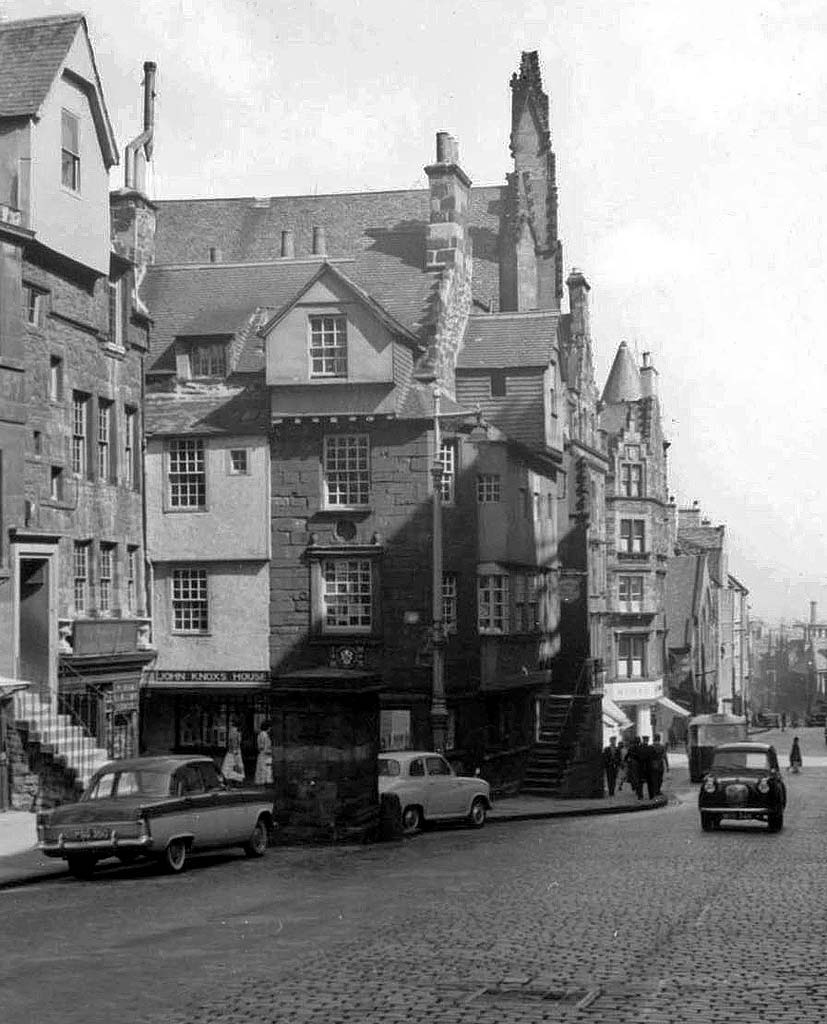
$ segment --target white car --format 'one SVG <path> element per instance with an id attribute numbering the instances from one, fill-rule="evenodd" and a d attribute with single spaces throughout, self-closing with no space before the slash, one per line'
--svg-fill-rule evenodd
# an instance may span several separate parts
<path id="1" fill-rule="evenodd" d="M 491 806 L 490 785 L 481 778 L 457 776 L 449 763 L 439 753 L 423 751 L 390 751 L 380 754 L 378 761 L 379 794 L 392 793 L 398 796 L 401 806 L 403 831 L 409 835 L 421 828 L 426 822 L 465 819 L 472 827 L 482 827 Z"/>

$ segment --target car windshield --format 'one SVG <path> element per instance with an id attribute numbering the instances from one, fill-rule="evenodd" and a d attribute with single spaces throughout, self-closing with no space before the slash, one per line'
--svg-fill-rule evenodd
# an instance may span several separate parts
<path id="1" fill-rule="evenodd" d="M 715 752 L 713 758 L 713 768 L 729 770 L 747 769 L 768 770 L 769 766 L 767 756 L 764 752 L 730 750 L 724 749 Z"/>
<path id="2" fill-rule="evenodd" d="M 399 776 L 401 773 L 400 761 L 389 758 L 380 758 L 378 762 L 378 776 Z"/>
<path id="3" fill-rule="evenodd" d="M 87 801 L 100 799 L 142 796 L 164 797 L 170 794 L 170 777 L 168 772 L 161 770 L 119 770 L 115 769 L 102 774 L 93 782 L 82 798 Z"/>

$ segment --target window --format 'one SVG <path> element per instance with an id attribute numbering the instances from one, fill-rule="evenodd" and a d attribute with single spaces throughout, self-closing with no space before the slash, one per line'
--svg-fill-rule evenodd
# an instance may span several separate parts
<path id="1" fill-rule="evenodd" d="M 479 503 L 492 503 L 499 502 L 501 498 L 501 479 L 499 475 L 493 474 L 480 474 L 477 479 L 477 494 Z"/>
<path id="2" fill-rule="evenodd" d="M 81 476 L 86 472 L 87 444 L 86 433 L 87 429 L 88 405 L 89 396 L 78 392 L 73 392 L 72 434 L 71 461 L 72 472 Z"/>
<path id="3" fill-rule="evenodd" d="M 640 463 L 621 463 L 621 495 L 627 497 L 640 497 L 642 494 L 642 472 L 643 468 Z"/>
<path id="4" fill-rule="evenodd" d="M 73 549 L 73 600 L 76 613 L 82 613 L 86 611 L 88 603 L 88 584 L 89 542 L 75 542 Z"/>
<path id="5" fill-rule="evenodd" d="M 410 709 L 381 709 L 380 714 L 380 750 L 399 750 L 410 749 L 412 744 L 411 715 Z M 388 758 L 379 760 L 379 775 L 400 775 L 400 763 L 393 759 Z"/>
<path id="6" fill-rule="evenodd" d="M 179 633 L 200 634 L 208 632 L 208 607 L 207 574 L 205 569 L 182 568 L 173 570 L 172 587 L 173 630 Z"/>
<path id="7" fill-rule="evenodd" d="M 448 633 L 457 633 L 457 577 L 455 573 L 449 572 L 443 573 L 442 592 L 443 614 L 443 621 L 445 628 Z"/>
<path id="8" fill-rule="evenodd" d="M 41 431 L 35 430 L 33 433 L 33 448 L 35 456 L 42 456 L 42 435 Z"/>
<path id="9" fill-rule="evenodd" d="M 98 592 L 98 610 L 103 613 L 109 613 L 112 609 L 113 566 L 115 553 L 115 545 L 101 543 L 99 553 Z"/>
<path id="10" fill-rule="evenodd" d="M 372 609 L 373 597 L 372 566 L 369 560 L 328 560 L 322 564 L 323 594 L 323 628 L 325 632 L 369 632 L 372 627 Z"/>
<path id="11" fill-rule="evenodd" d="M 63 395 L 63 362 L 61 358 L 56 356 L 51 356 L 49 370 L 49 397 L 50 401 L 57 402 L 61 400 Z"/>
<path id="12" fill-rule="evenodd" d="M 51 500 L 58 502 L 62 501 L 63 497 L 63 467 L 52 466 L 50 477 L 50 496 Z"/>
<path id="13" fill-rule="evenodd" d="M 133 488 L 135 484 L 135 445 L 137 417 L 135 409 L 127 406 L 124 410 L 124 441 L 123 450 L 124 484 L 128 487 Z"/>
<path id="14" fill-rule="evenodd" d="M 130 546 L 127 550 L 126 567 L 126 609 L 128 613 L 133 614 L 137 613 L 137 583 L 138 561 L 138 548 Z"/>
<path id="15" fill-rule="evenodd" d="M 347 324 L 345 316 L 315 315 L 309 317 L 310 327 L 310 377 L 327 377 L 342 378 L 347 376 Z"/>
<path id="16" fill-rule="evenodd" d="M 327 506 L 346 507 L 360 507 L 368 504 L 370 480 L 368 439 L 366 435 L 332 435 L 324 438 L 324 470 L 325 498 Z"/>
<path id="17" fill-rule="evenodd" d="M 542 513 L 541 496 L 539 492 L 533 492 L 533 516 L 535 522 L 539 522 L 542 517 Z"/>
<path id="18" fill-rule="evenodd" d="M 248 449 L 231 449 L 229 453 L 229 471 L 231 475 L 245 475 L 249 473 L 248 453 Z"/>
<path id="19" fill-rule="evenodd" d="M 224 378 L 227 373 L 227 345 L 223 342 L 213 342 L 209 343 L 199 342 L 192 345 L 189 352 L 190 374 L 191 378 Z"/>
<path id="20" fill-rule="evenodd" d="M 456 466 L 456 441 L 442 441 L 438 461 L 442 468 L 440 487 L 441 498 L 443 503 L 452 504 L 455 500 Z"/>
<path id="21" fill-rule="evenodd" d="M 44 298 L 46 293 L 42 290 L 33 285 L 23 282 L 23 314 L 25 323 L 34 326 L 40 326 L 42 322 Z"/>
<path id="22" fill-rule="evenodd" d="M 512 581 L 513 609 L 513 630 L 518 633 L 524 632 L 528 630 L 526 614 L 526 581 L 524 576 L 515 574 Z"/>
<path id="23" fill-rule="evenodd" d="M 480 633 L 491 633 L 498 634 L 507 633 L 509 628 L 509 577 L 504 574 L 486 574 L 478 577 L 478 627 Z"/>
<path id="24" fill-rule="evenodd" d="M 168 458 L 169 504 L 173 509 L 204 509 L 206 505 L 206 480 L 204 443 L 202 439 L 188 438 L 169 441 Z"/>
<path id="25" fill-rule="evenodd" d="M 112 402 L 99 398 L 98 405 L 98 438 L 97 442 L 98 454 L 98 474 L 100 479 L 105 480 L 109 479 L 111 475 L 111 422 Z"/>
<path id="26" fill-rule="evenodd" d="M 505 397 L 507 394 L 507 388 L 506 377 L 504 373 L 500 371 L 496 371 L 491 374 L 490 379 L 490 393 L 492 397 Z"/>
<path id="27" fill-rule="evenodd" d="M 80 148 L 79 139 L 80 129 L 78 117 L 66 110 L 62 110 L 61 159 L 61 181 L 63 186 L 78 193 L 81 187 L 80 168 Z"/>
<path id="28" fill-rule="evenodd" d="M 445 759 L 439 756 L 430 756 L 425 759 L 427 772 L 428 776 L 449 776 L 453 774 L 451 768 Z"/>
<path id="29" fill-rule="evenodd" d="M 644 520 L 633 519 L 620 519 L 620 551 L 623 553 L 643 553 L 645 550 L 645 524 Z"/>
<path id="30" fill-rule="evenodd" d="M 619 602 L 622 610 L 627 612 L 638 613 L 642 611 L 643 597 L 643 576 L 619 576 Z"/>
<path id="31" fill-rule="evenodd" d="M 633 634 L 624 634 L 617 637 L 617 678 L 641 678 L 644 673 L 645 636 Z"/>
<path id="32" fill-rule="evenodd" d="M 124 348 L 124 315 L 125 305 L 123 300 L 125 279 L 123 277 L 115 281 L 109 281 L 109 320 L 110 324 L 109 337 L 111 344 L 119 348 Z"/>

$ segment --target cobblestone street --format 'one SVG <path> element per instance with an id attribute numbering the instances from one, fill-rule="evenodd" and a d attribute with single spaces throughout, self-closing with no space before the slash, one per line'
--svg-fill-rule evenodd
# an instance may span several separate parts
<path id="1" fill-rule="evenodd" d="M 237 1024 L 252 1021 L 382 1024 L 427 1021 L 737 1022 L 822 1021 L 827 985 L 823 976 L 825 883 L 826 770 L 819 766 L 791 779 L 786 828 L 771 836 L 763 825 L 733 824 L 716 833 L 703 834 L 684 768 L 671 774 L 677 798 L 666 809 L 631 815 L 516 823 L 480 831 L 437 829 L 396 845 L 339 849 L 273 849 L 263 864 L 227 856 L 196 860 L 183 876 L 171 879 L 146 868 L 105 872 L 91 885 L 64 878 L 1 893 L 4 924 L 0 947 L 6 1024 L 139 1020 L 156 1024 Z"/>

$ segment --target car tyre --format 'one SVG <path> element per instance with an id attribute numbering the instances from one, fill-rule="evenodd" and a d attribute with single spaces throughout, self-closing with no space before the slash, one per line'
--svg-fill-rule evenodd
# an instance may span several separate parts
<path id="1" fill-rule="evenodd" d="M 471 827 L 478 828 L 483 827 L 486 821 L 487 809 L 484 799 L 476 798 L 472 803 L 468 817 L 468 822 Z"/>
<path id="2" fill-rule="evenodd" d="M 92 856 L 80 854 L 78 855 L 72 855 L 67 858 L 67 862 L 69 870 L 74 877 L 81 880 L 91 880 L 94 874 L 96 865 L 96 858 Z"/>
<path id="3" fill-rule="evenodd" d="M 701 815 L 701 826 L 704 831 L 712 831 L 715 823 L 713 815 L 702 812 Z"/>
<path id="4" fill-rule="evenodd" d="M 783 828 L 783 813 L 779 812 L 768 815 L 768 827 L 770 832 L 780 832 Z"/>
<path id="5" fill-rule="evenodd" d="M 402 814 L 402 830 L 404 834 L 411 835 L 420 830 L 423 825 L 423 817 L 421 809 L 417 806 L 413 805 L 409 805 L 404 808 Z"/>
<path id="6" fill-rule="evenodd" d="M 259 818 L 254 828 L 250 838 L 243 848 L 246 856 L 252 858 L 259 858 L 265 855 L 269 838 L 267 824 L 263 818 Z"/>
<path id="7" fill-rule="evenodd" d="M 162 861 L 163 865 L 168 872 L 175 874 L 179 873 L 183 871 L 186 863 L 188 849 L 186 840 L 182 839 L 174 839 L 168 843 L 163 855 Z"/>

